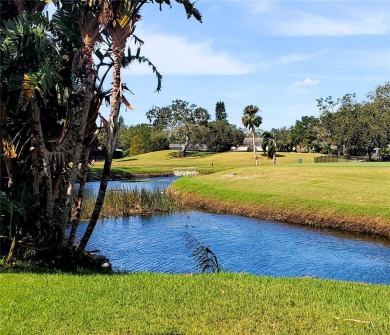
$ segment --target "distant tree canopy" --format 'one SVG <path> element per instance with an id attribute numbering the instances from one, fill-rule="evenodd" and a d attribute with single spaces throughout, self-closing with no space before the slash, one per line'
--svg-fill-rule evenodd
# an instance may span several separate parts
<path id="1" fill-rule="evenodd" d="M 210 118 L 210 115 L 207 110 L 194 104 L 191 104 L 186 101 L 177 99 L 173 101 L 171 105 L 164 107 L 157 107 L 155 106 L 146 113 L 147 119 L 151 122 L 153 126 L 163 129 L 169 132 L 170 137 L 181 144 L 182 148 L 182 154 L 185 158 L 188 147 L 192 144 L 196 144 L 195 138 L 196 140 L 195 134 L 202 126 L 206 126 Z"/>
<path id="2" fill-rule="evenodd" d="M 235 126 L 230 124 L 224 120 L 215 120 L 217 121 L 211 122 L 198 133 L 197 143 L 204 144 L 206 145 L 208 151 L 217 152 L 221 152 L 230 151 L 233 146 L 238 146 L 243 143 L 245 136 L 244 132 Z"/>
<path id="3" fill-rule="evenodd" d="M 168 133 L 156 127 L 154 127 L 148 124 L 141 124 L 133 126 L 128 126 L 124 125 L 120 128 L 117 141 L 117 148 L 123 149 L 126 155 L 136 155 L 136 154 L 169 149 Z"/>
<path id="4" fill-rule="evenodd" d="M 367 94 L 367 101 L 357 102 L 355 94 L 347 94 L 343 97 L 334 101 L 332 97 L 323 98 L 317 100 L 317 104 L 320 111 L 319 124 L 319 132 L 316 137 L 321 140 L 321 143 L 329 147 L 330 145 L 337 146 L 339 152 L 345 155 L 356 154 L 366 154 L 371 158 L 372 151 L 375 147 L 386 148 L 390 143 L 390 81 Z"/>
<path id="5" fill-rule="evenodd" d="M 224 120 L 227 121 L 227 113 L 225 109 L 225 105 L 224 102 L 221 101 L 216 103 L 215 114 L 215 119 L 216 121 L 220 120 Z"/>
<path id="6" fill-rule="evenodd" d="M 304 116 L 288 129 L 284 127 L 270 130 L 275 139 L 277 149 L 281 151 L 288 151 L 295 150 L 328 153 L 336 153 L 344 155 L 368 155 L 370 160 L 374 147 L 382 148 L 383 155 L 387 158 L 387 149 L 390 143 L 390 82 L 386 82 L 367 94 L 365 101 L 357 101 L 355 94 L 346 94 L 342 98 L 334 99 L 330 97 L 317 99 L 317 105 L 320 113 L 319 117 L 309 116 Z"/>
<path id="7" fill-rule="evenodd" d="M 296 121 L 295 125 L 290 128 L 290 135 L 289 139 L 292 146 L 302 148 L 310 148 L 308 149 L 316 151 L 317 147 L 316 146 L 316 134 L 317 128 L 319 124 L 319 119 L 315 117 L 311 116 L 303 116 L 301 119 Z"/>

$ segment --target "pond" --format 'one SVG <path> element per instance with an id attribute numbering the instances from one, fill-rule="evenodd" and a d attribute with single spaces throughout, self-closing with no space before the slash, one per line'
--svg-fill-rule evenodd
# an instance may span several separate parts
<path id="1" fill-rule="evenodd" d="M 259 275 L 301 277 L 305 276 L 372 283 L 390 284 L 390 241 L 382 238 L 342 232 L 254 219 L 230 215 L 223 215 L 193 211 L 187 211 L 168 215 L 160 216 L 107 219 L 99 221 L 88 245 L 89 250 L 97 249 L 110 259 L 114 269 L 125 271 L 143 271 L 177 273 L 197 273 L 195 262 L 187 248 L 183 235 L 187 233 L 201 241 L 213 251 L 226 271 L 251 273 Z M 111 182 L 110 188 L 116 188 L 121 186 L 153 189 L 166 187 L 173 179 L 169 177 L 128 182 Z M 87 186 L 92 191 L 96 191 L 99 184 L 92 183 Z"/>

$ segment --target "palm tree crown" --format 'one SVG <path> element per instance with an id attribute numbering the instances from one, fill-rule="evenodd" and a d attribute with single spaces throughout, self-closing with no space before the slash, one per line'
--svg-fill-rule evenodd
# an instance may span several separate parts
<path id="1" fill-rule="evenodd" d="M 244 114 L 242 117 L 242 122 L 245 128 L 247 128 L 251 131 L 254 132 L 256 127 L 260 126 L 262 122 L 262 118 L 258 115 L 257 114 L 260 110 L 257 106 L 253 105 L 248 105 L 250 106 L 245 107 L 243 113 Z"/>

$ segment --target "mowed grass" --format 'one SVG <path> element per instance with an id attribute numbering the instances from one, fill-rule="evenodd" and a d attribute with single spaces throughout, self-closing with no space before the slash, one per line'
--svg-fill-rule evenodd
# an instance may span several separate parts
<path id="1" fill-rule="evenodd" d="M 135 174 L 171 173 L 176 170 L 194 170 L 207 174 L 226 170 L 227 169 L 251 166 L 255 166 L 255 161 L 251 152 L 201 153 L 189 153 L 187 158 L 177 158 L 178 151 L 166 150 L 117 159 L 112 162 L 112 170 L 121 170 L 126 172 Z M 279 164 L 290 164 L 297 163 L 298 159 L 302 159 L 302 163 L 312 163 L 315 157 L 321 156 L 317 154 L 278 153 L 277 160 Z M 267 159 L 264 154 L 259 153 L 258 165 L 272 165 L 272 161 Z M 93 170 L 100 170 L 103 165 L 103 161 L 97 161 Z"/>
<path id="2" fill-rule="evenodd" d="M 250 275 L 225 273 L 212 275 L 178 275 L 139 273 L 122 275 L 17 274 L 0 274 L 0 335 L 31 334 L 228 334 L 354 334 L 388 334 L 390 327 L 390 286 L 341 282 L 304 278 L 299 279 L 285 278 L 269 278 Z"/>
<path id="3" fill-rule="evenodd" d="M 194 205 L 200 203 L 194 199 L 203 199 L 198 206 L 216 211 L 237 213 L 256 217 L 345 229 L 355 231 L 368 232 L 390 237 L 390 163 L 334 163 L 312 164 L 297 164 L 240 168 L 194 178 L 186 177 L 175 182 L 172 186 L 182 194 L 186 194 Z"/>
<path id="4" fill-rule="evenodd" d="M 368 163 L 340 163 L 336 164 L 287 165 L 250 167 L 235 169 L 210 175 L 199 176 L 195 178 L 188 177 L 179 180 L 173 185 L 176 189 L 187 192 L 193 192 L 202 197 L 229 201 L 239 204 L 247 204 L 260 207 L 267 206 L 274 208 L 296 210 L 309 212 L 318 211 L 335 214 L 347 214 L 361 216 L 373 216 L 390 220 L 390 164 Z"/>

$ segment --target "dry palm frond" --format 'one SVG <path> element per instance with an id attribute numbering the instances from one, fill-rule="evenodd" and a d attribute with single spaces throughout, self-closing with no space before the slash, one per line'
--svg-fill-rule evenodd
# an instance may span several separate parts
<path id="1" fill-rule="evenodd" d="M 196 265 L 200 272 L 204 273 L 205 272 L 221 272 L 222 270 L 221 266 L 219 265 L 217 257 L 211 249 L 203 244 L 201 241 L 199 241 L 194 237 L 188 233 L 183 233 L 183 237 L 186 243 L 187 247 L 192 253 L 192 255 L 196 261 Z"/>

